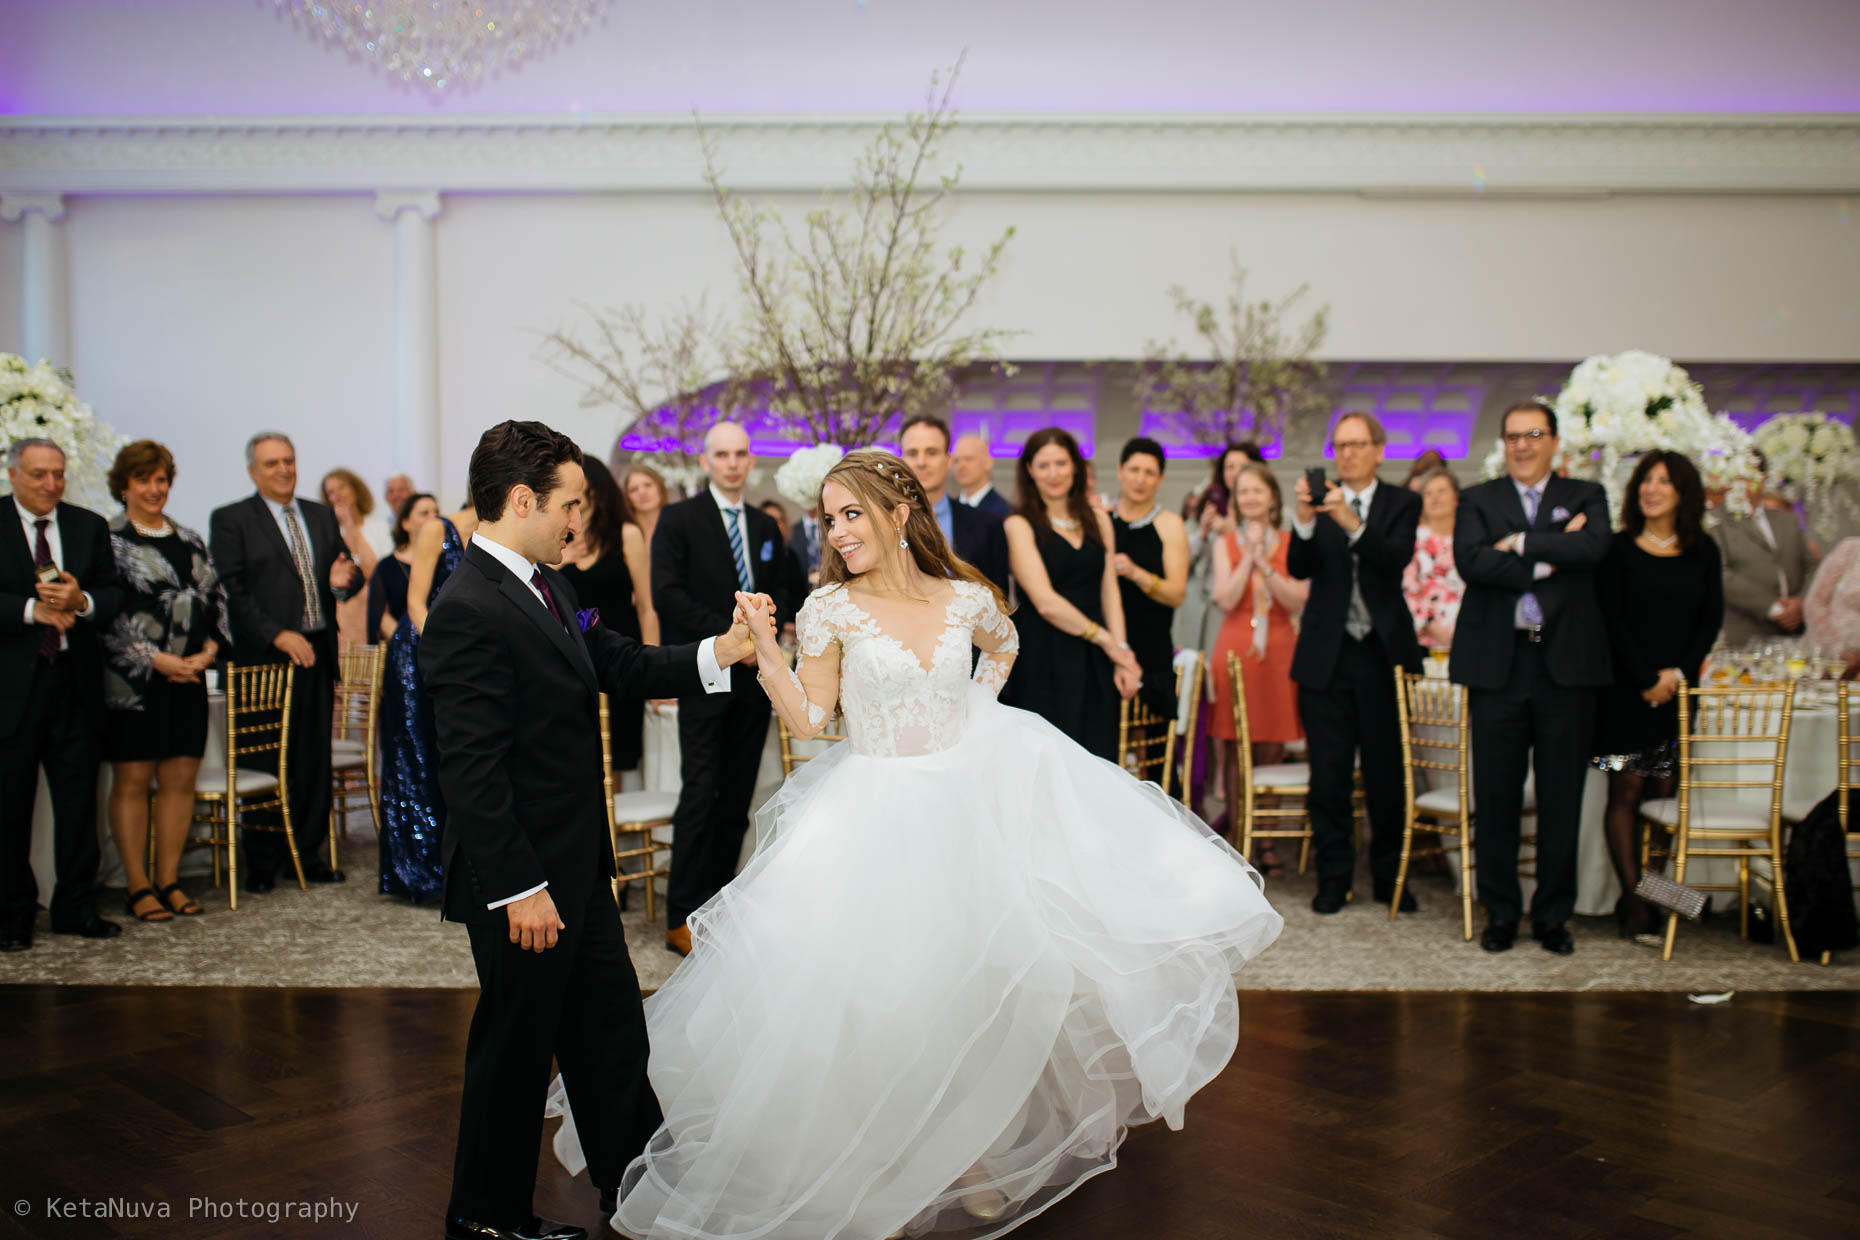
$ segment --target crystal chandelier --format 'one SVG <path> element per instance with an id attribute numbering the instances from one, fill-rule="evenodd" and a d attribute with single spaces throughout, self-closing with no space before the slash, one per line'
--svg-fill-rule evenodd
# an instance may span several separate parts
<path id="1" fill-rule="evenodd" d="M 489 73 L 518 63 L 578 36 L 612 0 L 273 0 L 277 7 L 310 33 L 369 61 L 406 81 L 422 84 L 436 93 L 469 88 Z"/>

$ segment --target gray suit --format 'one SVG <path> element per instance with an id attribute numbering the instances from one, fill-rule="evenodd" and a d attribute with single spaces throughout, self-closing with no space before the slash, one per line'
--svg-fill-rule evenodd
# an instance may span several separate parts
<path id="1" fill-rule="evenodd" d="M 1710 532 L 1722 555 L 1725 607 L 1722 637 L 1727 645 L 1738 646 L 1754 639 L 1784 636 L 1786 631 L 1768 616 L 1771 608 L 1783 595 L 1778 569 L 1786 582 L 1788 596 L 1802 597 L 1818 563 L 1793 513 L 1770 509 L 1763 514 L 1777 545 L 1773 551 L 1752 517 L 1722 516 Z"/>

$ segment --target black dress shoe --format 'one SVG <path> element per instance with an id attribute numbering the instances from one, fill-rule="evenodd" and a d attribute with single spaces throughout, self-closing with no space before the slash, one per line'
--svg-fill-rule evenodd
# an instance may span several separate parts
<path id="1" fill-rule="evenodd" d="M 1566 926 L 1544 927 L 1533 926 L 1532 936 L 1547 951 L 1561 955 L 1573 954 L 1575 947 L 1571 933 Z"/>
<path id="2" fill-rule="evenodd" d="M 73 935 L 89 939 L 107 939 L 117 937 L 121 932 L 121 926 L 92 911 L 81 920 L 71 925 L 61 926 L 54 925 L 53 933 Z"/>
<path id="3" fill-rule="evenodd" d="M 452 1216 L 446 1223 L 445 1234 L 448 1240 L 587 1240 L 588 1233 L 581 1227 L 559 1223 L 535 1216 L 526 1224 L 516 1227 L 499 1228 Z"/>
<path id="4" fill-rule="evenodd" d="M 1346 881 L 1321 881 L 1317 892 L 1312 901 L 1311 907 L 1314 912 L 1327 915 L 1338 913 L 1351 898 L 1351 888 Z"/>
<path id="5" fill-rule="evenodd" d="M 1513 947 L 1517 936 L 1518 926 L 1517 922 L 1489 922 L 1482 933 L 1480 943 L 1483 950 L 1493 953 L 1508 951 Z"/>
<path id="6" fill-rule="evenodd" d="M 276 886 L 276 880 L 274 876 L 254 876 L 244 880 L 242 885 L 248 893 L 257 894 L 264 894 L 272 892 Z"/>
<path id="7" fill-rule="evenodd" d="M 0 952 L 17 952 L 27 950 L 32 946 L 32 925 L 29 923 L 0 927 Z"/>
<path id="8" fill-rule="evenodd" d="M 617 1210 L 618 1188 L 598 1188 L 599 1200 L 599 1206 L 603 1219 L 611 1219 Z"/>
<path id="9" fill-rule="evenodd" d="M 331 884 L 342 883 L 346 881 L 346 875 L 342 870 L 325 868 L 318 870 L 306 870 L 304 874 L 306 882 L 314 884 Z"/>
<path id="10" fill-rule="evenodd" d="M 1410 887 L 1404 884 L 1398 911 L 1404 913 L 1418 912 L 1418 904 Z M 1378 885 L 1374 893 L 1374 898 L 1377 903 L 1388 904 L 1393 897 L 1393 883 L 1386 886 Z"/>

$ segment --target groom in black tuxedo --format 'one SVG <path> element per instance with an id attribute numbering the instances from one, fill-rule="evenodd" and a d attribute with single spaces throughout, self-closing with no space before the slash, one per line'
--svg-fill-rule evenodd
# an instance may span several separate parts
<path id="1" fill-rule="evenodd" d="M 648 1045 L 641 998 L 608 879 L 615 873 L 606 823 L 598 716 L 599 694 L 652 698 L 728 692 L 727 668 L 751 651 L 747 630 L 739 625 L 694 645 L 646 647 L 578 613 L 573 589 L 553 568 L 583 508 L 582 454 L 573 441 L 537 422 L 505 422 L 484 433 L 470 461 L 469 490 L 481 521 L 462 562 L 436 598 L 421 637 L 419 663 L 436 721 L 440 782 L 449 808 L 443 841 L 445 918 L 466 923 L 482 992 L 469 1032 L 458 1144 L 445 1234 L 455 1240 L 581 1240 L 584 1230 L 535 1217 L 531 1205 L 551 1058 L 559 1064 L 592 1180 L 609 1215 L 622 1172 L 656 1130 L 662 1115 L 646 1076 Z"/>
<path id="2" fill-rule="evenodd" d="M 804 580 L 794 578 L 776 520 L 745 500 L 744 491 L 754 461 L 747 433 L 733 422 L 719 422 L 707 432 L 702 460 L 711 484 L 692 497 L 664 508 L 654 533 L 652 557 L 652 598 L 667 642 L 693 641 L 730 624 L 738 590 L 772 596 L 778 625 L 792 621 L 806 592 Z M 757 761 L 772 719 L 768 699 L 756 682 L 754 667 L 737 668 L 728 695 L 685 697 L 679 703 L 681 786 L 673 822 L 673 851 L 667 890 L 667 946 L 682 955 L 691 949 L 687 918 L 734 878 L 754 793 Z"/>

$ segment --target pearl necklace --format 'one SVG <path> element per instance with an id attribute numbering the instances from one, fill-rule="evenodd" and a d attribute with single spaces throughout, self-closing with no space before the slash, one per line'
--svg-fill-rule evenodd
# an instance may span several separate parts
<path id="1" fill-rule="evenodd" d="M 145 527 L 131 518 L 130 523 L 137 532 L 146 537 L 155 538 L 167 536 L 173 532 L 172 524 L 164 519 L 161 526 L 156 529 L 150 529 Z"/>

